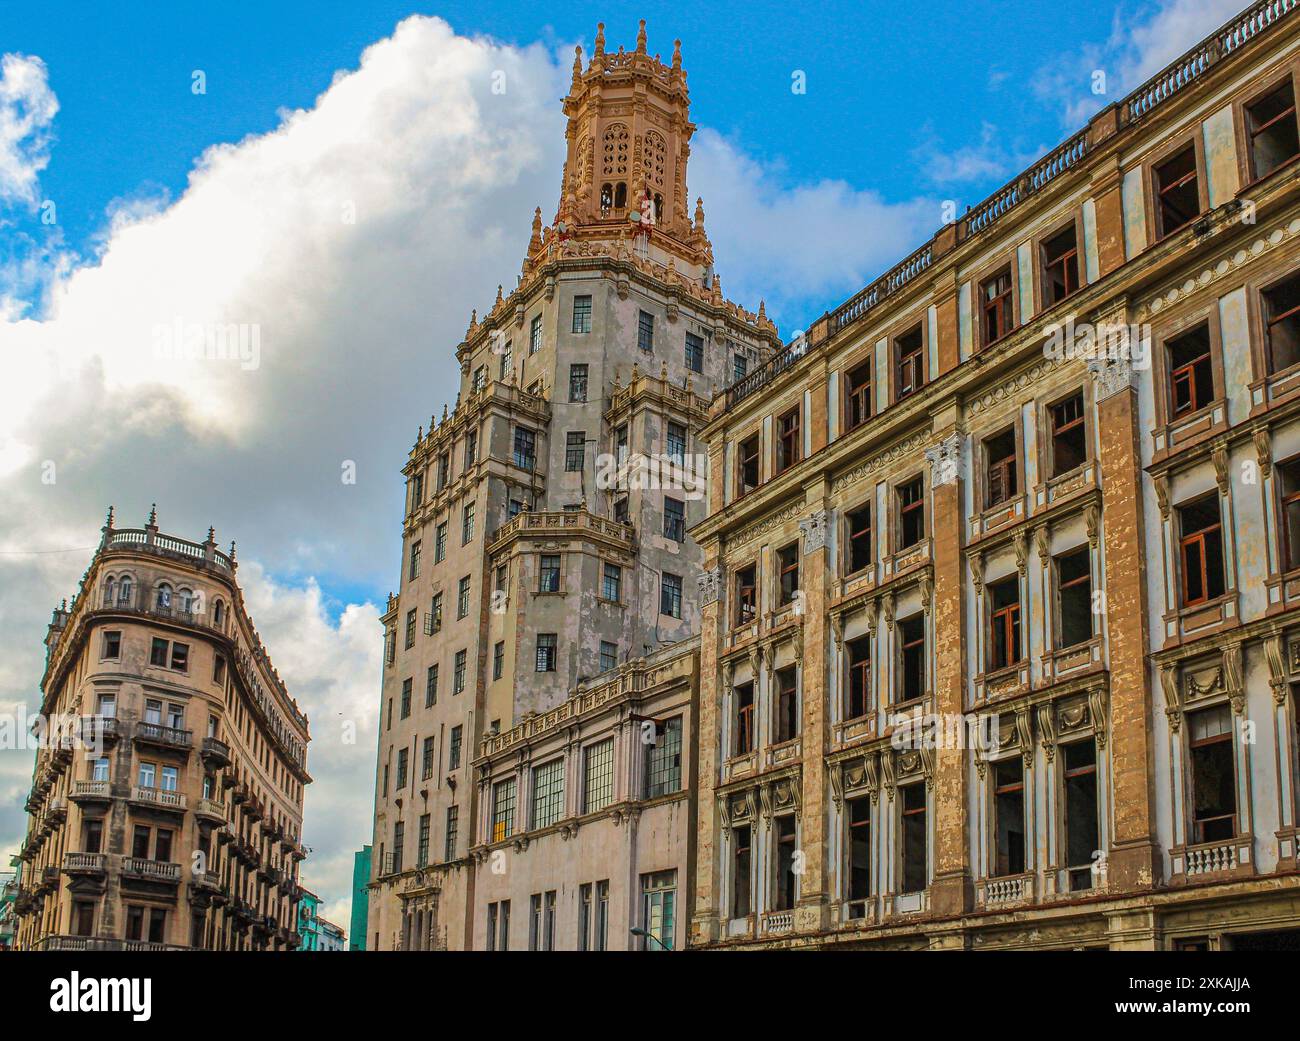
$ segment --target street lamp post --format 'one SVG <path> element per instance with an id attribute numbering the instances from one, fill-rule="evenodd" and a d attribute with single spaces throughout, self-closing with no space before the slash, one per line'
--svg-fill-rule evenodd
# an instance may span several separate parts
<path id="1" fill-rule="evenodd" d="M 659 945 L 660 949 L 667 951 L 671 951 L 671 949 L 655 936 L 645 929 L 638 927 L 632 927 L 629 932 L 635 936 L 643 937 Z"/>

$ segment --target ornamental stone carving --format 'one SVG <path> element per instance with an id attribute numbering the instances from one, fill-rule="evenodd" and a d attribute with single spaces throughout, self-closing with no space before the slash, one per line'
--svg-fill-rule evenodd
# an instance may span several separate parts
<path id="1" fill-rule="evenodd" d="M 700 594 L 700 603 L 701 607 L 717 602 L 721 599 L 723 588 L 723 570 L 720 564 L 712 569 L 706 570 L 697 578 Z"/>
<path id="2" fill-rule="evenodd" d="M 925 456 L 931 467 L 931 486 L 935 489 L 947 485 L 956 483 L 961 471 L 961 460 L 962 439 L 960 434 L 954 432 L 940 441 L 936 446 L 926 449 Z"/>
<path id="3" fill-rule="evenodd" d="M 823 508 L 813 512 L 809 518 L 799 521 L 799 526 L 804 538 L 804 552 L 807 553 L 824 549 L 826 544 L 827 530 L 827 513 Z"/>

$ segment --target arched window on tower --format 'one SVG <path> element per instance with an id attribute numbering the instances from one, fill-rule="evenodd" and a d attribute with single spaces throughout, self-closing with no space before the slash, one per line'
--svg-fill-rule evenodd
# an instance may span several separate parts
<path id="1" fill-rule="evenodd" d="M 607 182 L 602 185 L 600 193 L 600 207 L 602 216 L 607 216 L 613 204 L 613 189 L 611 184 Z"/>
<path id="2" fill-rule="evenodd" d="M 114 604 L 116 597 L 117 582 L 113 576 L 109 576 L 106 581 L 105 585 L 104 600 L 103 602 L 106 607 Z"/>
<path id="3" fill-rule="evenodd" d="M 223 626 L 225 612 L 224 609 L 224 602 L 219 599 L 215 601 L 213 613 L 215 625 L 219 627 Z"/>
<path id="4" fill-rule="evenodd" d="M 157 607 L 160 609 L 166 609 L 170 608 L 172 600 L 172 589 L 169 584 L 164 583 L 159 586 L 157 590 Z"/>
<path id="5" fill-rule="evenodd" d="M 616 210 L 621 210 L 627 207 L 627 187 L 626 182 L 618 182 L 615 191 L 615 195 L 614 206 Z"/>
<path id="6" fill-rule="evenodd" d="M 129 604 L 131 600 L 132 590 L 132 579 L 128 576 L 122 576 L 118 585 L 118 602 L 122 604 Z"/>
<path id="7" fill-rule="evenodd" d="M 654 220 L 657 225 L 662 223 L 663 219 L 663 195 L 656 192 L 653 198 L 654 210 Z"/>

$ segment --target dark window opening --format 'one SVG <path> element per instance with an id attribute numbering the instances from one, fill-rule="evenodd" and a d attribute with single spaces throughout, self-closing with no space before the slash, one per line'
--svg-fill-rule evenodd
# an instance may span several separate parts
<path id="1" fill-rule="evenodd" d="M 784 606 L 792 602 L 799 589 L 799 544 L 795 542 L 777 551 L 777 559 L 779 574 L 779 587 L 778 606 Z"/>
<path id="2" fill-rule="evenodd" d="M 1099 833 L 1098 828 L 1097 769 L 1095 742 L 1091 739 L 1062 746 L 1066 857 L 1071 892 L 1093 888 L 1093 862 L 1098 850 Z"/>
<path id="3" fill-rule="evenodd" d="M 989 586 L 991 614 L 990 619 L 990 671 L 996 671 L 1017 664 L 1021 659 L 1021 616 L 1019 578 L 1014 576 Z"/>
<path id="4" fill-rule="evenodd" d="M 1025 871 L 1025 800 L 1023 762 L 1018 754 L 1010 759 L 999 762 L 994 767 L 994 805 L 996 848 L 995 876 L 1020 875 Z"/>
<path id="5" fill-rule="evenodd" d="M 982 315 L 983 344 L 988 347 L 1010 332 L 1013 327 L 1012 305 L 1013 301 L 1011 275 L 1010 269 L 1007 268 L 981 284 L 980 292 Z"/>
<path id="6" fill-rule="evenodd" d="M 1280 372 L 1300 362 L 1300 274 L 1267 290 L 1262 293 L 1269 370 L 1270 374 Z"/>
<path id="7" fill-rule="evenodd" d="M 868 504 L 848 513 L 848 573 L 853 574 L 867 567 L 873 562 L 872 541 L 872 508 Z"/>
<path id="8" fill-rule="evenodd" d="M 741 826 L 732 829 L 733 859 L 732 899 L 731 918 L 746 918 L 751 912 L 751 830 L 749 826 Z"/>
<path id="9" fill-rule="evenodd" d="M 926 888 L 928 872 L 927 863 L 927 846 L 926 795 L 924 782 L 902 786 L 899 790 L 901 798 L 902 845 L 902 893 L 920 892 Z"/>
<path id="10" fill-rule="evenodd" d="M 917 544 L 923 539 L 925 526 L 924 507 L 924 485 L 921 475 L 898 486 L 897 493 L 899 512 L 899 550 L 905 549 Z"/>
<path id="11" fill-rule="evenodd" d="M 984 442 L 986 462 L 986 507 L 993 507 L 1011 499 L 1018 492 L 1018 463 L 1016 437 L 1014 428 L 1010 428 Z"/>
<path id="12" fill-rule="evenodd" d="M 799 734 L 799 721 L 797 687 L 797 673 L 795 667 L 789 667 L 776 672 L 776 685 L 777 689 L 775 737 L 777 744 L 793 740 Z"/>
<path id="13" fill-rule="evenodd" d="M 1086 431 L 1084 415 L 1084 400 L 1081 392 L 1051 407 L 1052 445 L 1052 477 L 1058 477 L 1076 469 L 1087 460 Z"/>
<path id="14" fill-rule="evenodd" d="M 796 822 L 794 816 L 789 815 L 776 818 L 775 838 L 776 852 L 776 869 L 774 903 L 774 910 L 791 910 L 797 899 L 798 876 L 794 870 L 796 847 Z"/>
<path id="15" fill-rule="evenodd" d="M 760 480 L 760 438 L 757 434 L 738 445 L 738 495 L 743 495 L 757 488 Z"/>
<path id="16" fill-rule="evenodd" d="M 1194 412 L 1208 405 L 1215 397 L 1208 323 L 1181 335 L 1167 344 L 1170 379 L 1172 413 L 1175 417 Z"/>
<path id="17" fill-rule="evenodd" d="M 1183 606 L 1191 606 L 1215 599 L 1225 593 L 1225 575 L 1219 503 L 1217 494 L 1212 493 L 1178 509 L 1182 571 Z"/>
<path id="18" fill-rule="evenodd" d="M 1277 466 L 1278 481 L 1281 500 L 1282 555 L 1284 563 L 1284 570 L 1289 571 L 1300 567 L 1300 458 Z"/>
<path id="19" fill-rule="evenodd" d="M 734 688 L 736 704 L 736 720 L 735 755 L 745 755 L 754 749 L 754 687 L 753 682 L 739 685 Z"/>
<path id="20" fill-rule="evenodd" d="M 756 565 L 751 564 L 739 569 L 736 574 L 736 601 L 737 605 L 736 624 L 743 625 L 751 623 L 756 616 L 757 605 L 756 574 Z"/>
<path id="21" fill-rule="evenodd" d="M 1300 154 L 1300 134 L 1298 130 L 1293 82 L 1289 80 L 1269 94 L 1246 106 L 1247 130 L 1250 141 L 1250 155 L 1253 179 L 1260 179 Z"/>
<path id="22" fill-rule="evenodd" d="M 1093 621 L 1090 550 L 1085 547 L 1059 557 L 1056 561 L 1060 618 L 1060 632 L 1058 644 L 1060 648 L 1070 647 L 1090 640 L 1093 635 Z"/>
<path id="23" fill-rule="evenodd" d="M 800 422 L 800 410 L 797 406 L 778 418 L 778 431 L 776 473 L 781 473 L 800 461 L 802 445 Z"/>
<path id="24" fill-rule="evenodd" d="M 847 372 L 845 379 L 845 431 L 851 431 L 863 423 L 872 415 L 874 362 L 868 361 Z"/>
<path id="25" fill-rule="evenodd" d="M 1236 819 L 1236 787 L 1231 712 L 1226 705 L 1190 714 L 1188 718 L 1193 796 L 1194 842 L 1203 843 L 1232 839 L 1237 834 Z"/>
<path id="26" fill-rule="evenodd" d="M 924 339 L 920 325 L 897 338 L 895 344 L 896 386 L 895 400 L 901 400 L 920 389 L 924 382 L 924 368 L 923 353 Z"/>
<path id="27" fill-rule="evenodd" d="M 846 719 L 857 719 L 867 714 L 869 706 L 870 682 L 870 636 L 864 636 L 847 642 L 848 679 L 847 687 Z"/>
<path id="28" fill-rule="evenodd" d="M 871 800 L 867 798 L 851 799 L 846 802 L 848 833 L 848 893 L 850 917 L 865 917 L 865 910 L 863 903 L 870 897 L 871 876 L 870 865 L 871 823 Z"/>
<path id="29" fill-rule="evenodd" d="M 1164 238 L 1183 227 L 1200 214 L 1200 207 L 1195 150 L 1194 146 L 1190 146 L 1155 168 L 1157 238 Z"/>
<path id="30" fill-rule="evenodd" d="M 899 697 L 899 702 L 908 702 L 921 697 L 925 692 L 925 652 L 924 617 L 919 614 L 897 622 L 900 643 L 901 659 Z"/>
<path id="31" fill-rule="evenodd" d="M 1080 286 L 1076 226 L 1072 223 L 1042 244 L 1041 249 L 1043 272 L 1043 295 L 1045 307 L 1050 307 L 1063 300 L 1078 290 Z"/>

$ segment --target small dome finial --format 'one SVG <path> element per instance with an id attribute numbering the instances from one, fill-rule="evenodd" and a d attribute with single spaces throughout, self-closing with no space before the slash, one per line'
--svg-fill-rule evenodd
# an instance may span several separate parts
<path id="1" fill-rule="evenodd" d="M 681 40 L 677 38 L 674 42 L 674 46 L 671 66 L 673 70 L 680 70 L 682 65 L 681 46 Z"/>
<path id="2" fill-rule="evenodd" d="M 639 54 L 645 54 L 647 50 L 646 20 L 642 18 L 639 22 L 639 31 L 638 29 L 636 52 Z"/>
<path id="3" fill-rule="evenodd" d="M 114 525 L 114 506 L 110 505 L 108 509 L 105 524 L 104 526 L 105 530 L 112 530 Z"/>
<path id="4" fill-rule="evenodd" d="M 579 84 L 582 72 L 582 48 L 578 44 L 575 48 L 575 53 L 572 70 L 572 76 L 573 88 Z"/>
<path id="5" fill-rule="evenodd" d="M 605 37 L 604 31 L 605 27 L 603 21 L 597 25 L 597 32 L 594 41 L 594 49 L 593 53 L 596 58 L 604 55 Z"/>
<path id="6" fill-rule="evenodd" d="M 156 503 L 151 504 L 151 509 L 148 521 L 148 526 L 156 526 Z"/>

